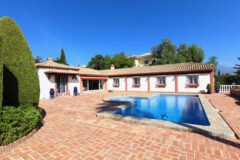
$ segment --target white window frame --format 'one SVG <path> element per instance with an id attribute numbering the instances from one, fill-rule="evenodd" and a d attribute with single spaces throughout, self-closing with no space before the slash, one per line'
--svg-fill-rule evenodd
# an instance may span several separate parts
<path id="1" fill-rule="evenodd" d="M 113 85 L 120 85 L 120 79 L 118 78 L 114 78 L 113 81 Z"/>
<path id="2" fill-rule="evenodd" d="M 140 77 L 134 77 L 133 80 L 133 84 L 135 85 L 140 85 L 141 81 L 140 83 Z M 135 79 L 136 79 L 139 79 L 138 83 L 139 82 L 138 84 L 134 83 L 138 81 L 135 81 Z"/>
<path id="3" fill-rule="evenodd" d="M 197 75 L 188 75 L 187 78 L 187 83 L 190 84 L 199 84 L 199 76 Z"/>
<path id="4" fill-rule="evenodd" d="M 166 85 L 166 76 L 158 76 L 160 77 L 156 77 L 156 84 L 159 85 Z M 162 81 L 161 79 L 162 77 Z M 163 82 L 163 83 L 162 84 L 162 82 Z"/>

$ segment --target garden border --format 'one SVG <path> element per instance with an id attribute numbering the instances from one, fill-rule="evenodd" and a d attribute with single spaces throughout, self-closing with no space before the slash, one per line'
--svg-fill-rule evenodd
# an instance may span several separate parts
<path id="1" fill-rule="evenodd" d="M 34 129 L 26 135 L 11 143 L 7 145 L 1 146 L 0 147 L 0 154 L 5 152 L 9 151 L 15 147 L 21 144 L 31 137 L 41 128 L 43 121 L 39 122 L 39 123 L 35 129 Z"/>

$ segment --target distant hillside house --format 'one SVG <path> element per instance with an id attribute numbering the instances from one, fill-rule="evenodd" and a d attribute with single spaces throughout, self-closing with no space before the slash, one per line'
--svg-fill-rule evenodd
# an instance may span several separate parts
<path id="1" fill-rule="evenodd" d="M 152 53 L 148 52 L 150 53 L 146 53 L 139 55 L 133 55 L 128 57 L 134 57 L 135 59 L 135 66 L 138 67 L 148 66 L 152 63 L 153 57 Z"/>
<path id="2" fill-rule="evenodd" d="M 206 86 L 210 83 L 214 87 L 214 68 L 212 64 L 192 63 L 185 63 L 161 65 L 138 67 L 118 69 L 114 69 L 113 64 L 109 70 L 97 70 L 86 68 L 75 67 L 57 63 L 52 61 L 52 58 L 48 58 L 46 62 L 36 64 L 39 77 L 40 89 L 40 99 L 48 99 L 50 96 L 50 89 L 55 90 L 55 96 L 74 95 L 74 88 L 77 88 L 78 93 L 82 93 L 92 91 L 99 91 L 103 90 L 108 91 L 136 91 L 159 92 L 187 92 L 189 93 L 206 92 Z"/>

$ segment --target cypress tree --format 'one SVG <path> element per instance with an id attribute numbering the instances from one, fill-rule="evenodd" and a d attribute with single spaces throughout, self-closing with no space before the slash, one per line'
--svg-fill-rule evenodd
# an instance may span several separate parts
<path id="1" fill-rule="evenodd" d="M 37 105 L 39 101 L 39 83 L 37 71 L 31 51 L 25 38 L 21 30 L 17 24 L 11 18 L 7 17 L 2 17 L 4 18 L 0 18 L 0 35 L 2 38 L 2 56 L 4 57 L 3 62 L 3 105 L 10 105 L 14 106 L 23 105 Z"/>
<path id="2" fill-rule="evenodd" d="M 61 52 L 60 59 L 60 63 L 65 64 L 67 64 L 64 51 L 62 47 Z"/>
<path id="3" fill-rule="evenodd" d="M 2 99 L 3 85 L 3 71 L 2 56 L 2 40 L 0 36 L 0 111 L 2 107 Z"/>

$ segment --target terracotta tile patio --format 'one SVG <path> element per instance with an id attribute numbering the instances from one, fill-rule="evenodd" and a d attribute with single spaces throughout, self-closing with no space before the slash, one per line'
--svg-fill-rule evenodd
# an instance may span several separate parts
<path id="1" fill-rule="evenodd" d="M 102 92 L 87 94 L 75 97 L 66 96 L 57 98 L 53 100 L 45 100 L 40 102 L 40 106 L 45 109 L 46 113 L 44 126 L 32 137 L 12 150 L 4 153 L 0 155 L 0 159 L 84 159 L 88 160 L 115 159 L 127 159 L 131 160 L 136 159 L 153 159 L 157 160 L 168 159 L 172 160 L 211 159 L 240 159 L 240 141 L 236 139 L 226 139 L 206 136 L 195 133 L 186 132 L 149 126 L 106 119 L 97 118 L 96 114 L 103 105 L 102 99 L 111 96 L 127 95 L 144 96 L 156 93 L 138 92 L 124 92 L 112 93 Z M 221 109 L 226 116 L 231 117 L 226 119 L 229 123 L 234 124 L 233 127 L 238 132 L 239 128 L 237 124 L 239 121 L 239 105 L 234 98 L 224 95 L 219 94 L 206 95 L 216 107 Z M 229 109 L 229 107 L 234 110 L 232 113 Z"/>
<path id="2" fill-rule="evenodd" d="M 214 94 L 210 95 L 206 95 L 207 99 L 212 103 L 214 107 L 220 110 L 220 113 L 225 120 L 227 121 L 230 126 L 234 131 L 236 135 L 240 138 L 240 103 L 240 99 L 235 98 L 230 96 L 230 94 Z"/>

